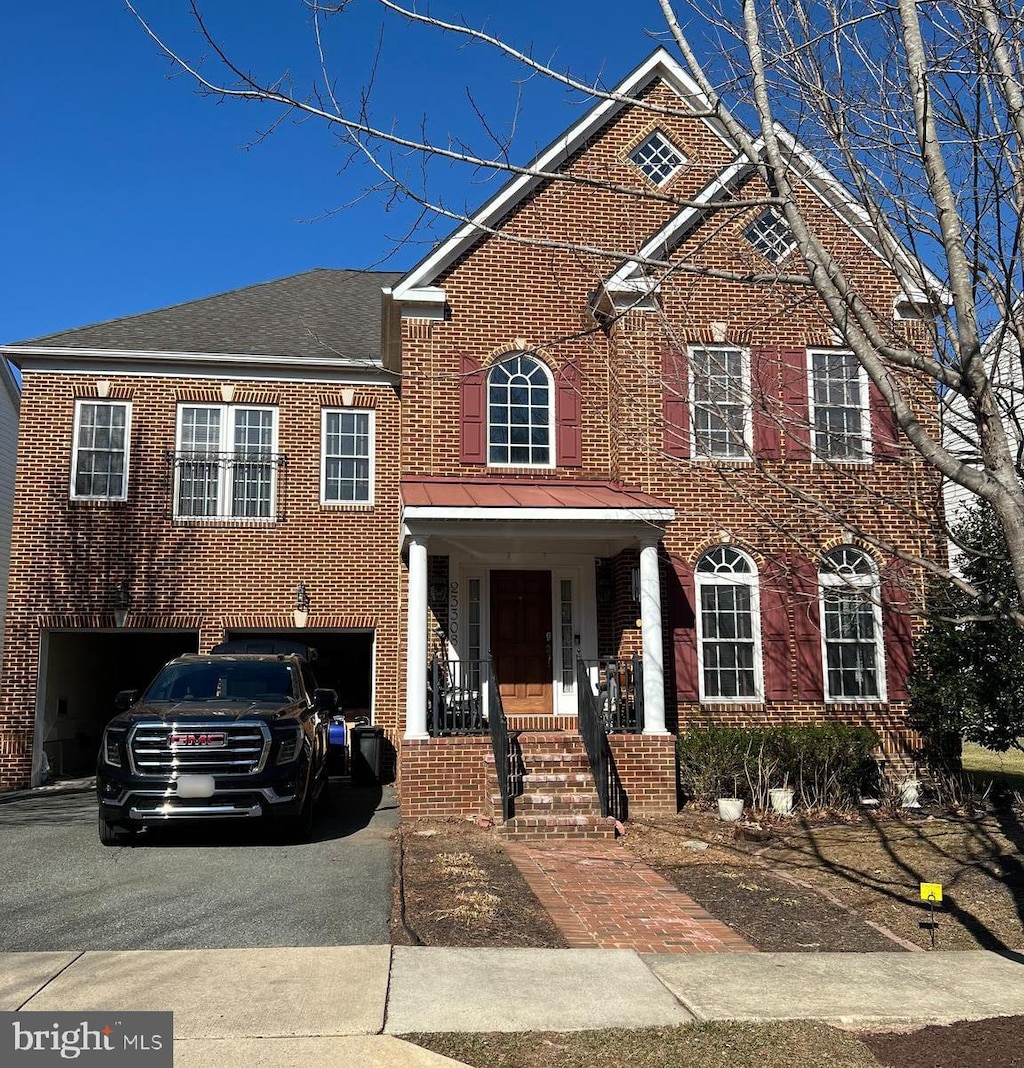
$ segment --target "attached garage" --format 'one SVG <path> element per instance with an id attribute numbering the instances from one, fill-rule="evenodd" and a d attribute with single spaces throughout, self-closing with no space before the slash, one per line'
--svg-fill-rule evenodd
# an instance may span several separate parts
<path id="1" fill-rule="evenodd" d="M 121 689 L 143 689 L 166 661 L 186 652 L 196 652 L 200 641 L 196 631 L 44 630 L 40 637 L 40 667 L 32 780 L 38 783 L 44 754 L 52 777 L 84 776 L 93 773 L 103 727 L 115 713 L 114 698 Z"/>

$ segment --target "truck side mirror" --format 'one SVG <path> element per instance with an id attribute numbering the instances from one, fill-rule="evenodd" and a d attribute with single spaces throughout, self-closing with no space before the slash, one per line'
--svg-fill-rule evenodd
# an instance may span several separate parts
<path id="1" fill-rule="evenodd" d="M 340 711 L 339 701 L 337 692 L 333 689 L 327 688 L 319 688 L 314 691 L 313 698 L 314 707 L 319 711 L 330 713 Z"/>
<path id="2" fill-rule="evenodd" d="M 136 701 L 138 697 L 138 690 L 122 690 L 116 694 L 114 702 L 115 707 L 118 712 L 123 712 L 128 710 Z"/>

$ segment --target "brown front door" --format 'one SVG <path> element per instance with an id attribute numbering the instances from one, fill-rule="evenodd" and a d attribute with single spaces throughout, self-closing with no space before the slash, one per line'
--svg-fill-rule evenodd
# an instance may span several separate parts
<path id="1" fill-rule="evenodd" d="M 549 571 L 517 571 L 490 571 L 490 645 L 505 714 L 552 713 L 551 575 Z"/>

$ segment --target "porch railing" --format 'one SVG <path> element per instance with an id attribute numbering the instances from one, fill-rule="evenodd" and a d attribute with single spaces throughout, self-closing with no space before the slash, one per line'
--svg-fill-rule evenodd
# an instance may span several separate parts
<path id="1" fill-rule="evenodd" d="M 602 815 L 624 820 L 627 816 L 627 799 L 616 769 L 609 744 L 605 716 L 590 682 L 588 664 L 581 658 L 577 658 L 578 719 L 579 731 L 586 749 L 601 807 Z"/>
<path id="2" fill-rule="evenodd" d="M 429 671 L 429 714 L 428 733 L 434 737 L 458 735 L 480 735 L 488 733 L 488 725 L 485 719 L 483 695 L 489 689 L 493 673 L 490 660 L 450 660 L 436 655 L 431 659 Z"/>
<path id="3" fill-rule="evenodd" d="M 487 676 L 488 696 L 488 724 L 495 761 L 495 769 L 501 798 L 502 820 L 507 822 L 513 815 L 513 797 L 517 791 L 514 780 L 515 774 L 513 763 L 513 744 L 509 734 L 507 720 L 504 713 L 499 690 L 493 671 L 489 671 Z"/>
<path id="4" fill-rule="evenodd" d="M 605 731 L 609 733 L 642 733 L 644 725 L 643 690 L 643 665 L 641 656 L 634 654 L 631 658 L 582 660 L 586 672 L 578 678 L 578 689 L 582 705 L 584 689 L 594 697 Z"/>

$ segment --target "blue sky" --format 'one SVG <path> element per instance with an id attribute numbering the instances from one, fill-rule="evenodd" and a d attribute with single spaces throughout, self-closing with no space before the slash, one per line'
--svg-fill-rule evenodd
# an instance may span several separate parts
<path id="1" fill-rule="evenodd" d="M 347 153 L 323 124 L 287 121 L 262 141 L 259 137 L 279 114 L 270 107 L 201 97 L 187 76 L 172 76 L 169 65 L 118 0 L 47 0 L 45 4 L 7 3 L 0 15 L 0 150 L 2 157 L 0 211 L 0 342 L 10 342 L 216 293 L 319 266 L 407 268 L 449 224 L 402 243 L 415 214 L 377 194 L 359 199 L 370 178 L 364 166 L 342 168 Z M 584 102 L 479 46 L 405 24 L 370 0 L 354 0 L 332 24 L 328 40 L 339 97 L 351 107 L 368 80 L 380 35 L 383 42 L 372 106 L 374 120 L 415 137 L 422 121 L 434 137 L 467 130 L 483 151 L 487 141 L 466 92 L 495 129 L 508 129 L 522 93 L 513 156 L 522 162 L 578 117 Z M 608 0 L 435 0 L 430 10 L 454 21 L 460 17 L 581 76 L 614 84 L 659 43 L 643 31 L 662 29 L 656 0 L 638 0 L 627 6 Z M 212 28 L 244 63 L 268 78 L 290 69 L 300 87 L 315 73 L 312 41 L 302 0 L 205 0 Z M 175 45 L 194 57 L 201 52 L 183 0 L 139 0 L 138 7 Z M 496 186 L 467 170 L 442 166 L 431 172 L 431 189 L 458 207 L 479 205 Z"/>

